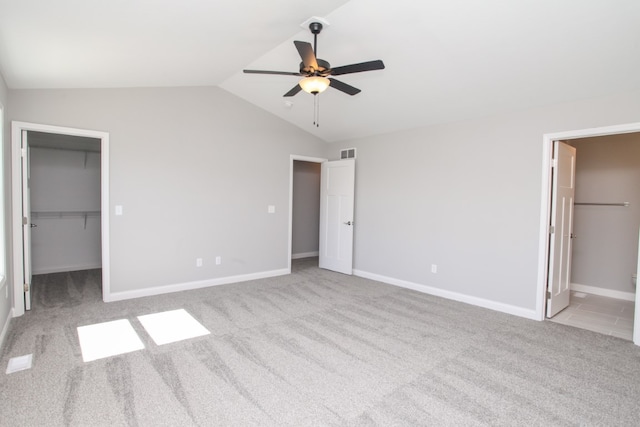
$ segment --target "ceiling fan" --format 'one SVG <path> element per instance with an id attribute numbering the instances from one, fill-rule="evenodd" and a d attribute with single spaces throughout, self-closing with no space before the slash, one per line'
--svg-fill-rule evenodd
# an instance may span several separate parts
<path id="1" fill-rule="evenodd" d="M 329 77 L 368 71 L 384 69 L 385 67 L 382 60 L 377 60 L 331 68 L 329 62 L 316 57 L 317 51 L 317 36 L 321 31 L 323 27 L 322 23 L 318 22 L 312 22 L 309 26 L 310 31 L 314 36 L 314 46 L 312 47 L 310 43 L 301 41 L 293 41 L 302 59 L 300 66 L 299 72 L 288 72 L 257 70 L 243 70 L 244 73 L 255 74 L 287 75 L 304 77 L 296 86 L 283 95 L 286 97 L 291 97 L 303 90 L 314 95 L 321 93 L 330 86 L 340 91 L 352 96 L 358 94 L 361 90 L 334 78 Z"/>

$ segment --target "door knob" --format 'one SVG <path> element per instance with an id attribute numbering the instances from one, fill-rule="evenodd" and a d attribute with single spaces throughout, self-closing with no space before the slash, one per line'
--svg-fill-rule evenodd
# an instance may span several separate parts
<path id="1" fill-rule="evenodd" d="M 37 227 L 37 224 L 32 223 L 31 222 L 30 227 L 33 228 Z"/>
<path id="2" fill-rule="evenodd" d="M 343 223 L 346 225 L 352 226 L 351 225 L 354 223 L 352 221 L 348 221 L 348 222 Z"/>

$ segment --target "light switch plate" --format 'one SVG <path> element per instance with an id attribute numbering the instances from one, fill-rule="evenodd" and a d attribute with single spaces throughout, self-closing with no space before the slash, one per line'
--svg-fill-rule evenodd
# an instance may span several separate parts
<path id="1" fill-rule="evenodd" d="M 275 213 L 275 206 L 273 205 L 269 205 L 268 208 L 268 213 Z"/>

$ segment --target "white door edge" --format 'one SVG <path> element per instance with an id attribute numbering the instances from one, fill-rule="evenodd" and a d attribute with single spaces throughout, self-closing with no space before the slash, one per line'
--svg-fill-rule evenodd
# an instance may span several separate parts
<path id="1" fill-rule="evenodd" d="M 12 202 L 11 223 L 13 237 L 12 242 L 13 274 L 13 316 L 20 316 L 25 313 L 24 292 L 23 286 L 24 280 L 23 268 L 22 217 L 21 151 L 21 137 L 22 131 L 34 131 L 94 138 L 101 140 L 101 235 L 102 261 L 102 279 L 103 301 L 110 301 L 110 263 L 109 220 L 110 216 L 109 193 L 109 133 L 100 131 L 56 126 L 16 121 L 12 121 L 11 126 L 11 142 L 12 154 L 11 159 L 12 181 L 11 196 Z"/>
<path id="2" fill-rule="evenodd" d="M 329 160 L 325 158 L 312 157 L 294 154 L 290 155 L 289 192 L 289 199 L 288 222 L 288 238 L 287 261 L 287 269 L 290 275 L 291 271 L 292 249 L 292 240 L 293 236 L 292 232 L 293 218 L 293 183 L 294 161 L 303 161 L 315 163 L 322 163 Z"/>
<path id="3" fill-rule="evenodd" d="M 633 336 L 633 340 L 634 344 L 640 346 L 640 309 L 638 309 L 640 306 L 640 293 L 638 290 L 638 272 L 640 272 L 640 250 L 639 250 L 637 267 L 636 274 L 636 285 L 635 302 L 634 319 Z M 638 245 L 640 249 L 640 230 L 639 232 Z"/>
<path id="4" fill-rule="evenodd" d="M 30 148 L 28 142 L 28 132 L 24 129 L 21 133 L 21 169 L 22 205 L 22 215 L 23 219 L 22 234 L 23 249 L 22 253 L 23 259 L 23 270 L 24 296 L 25 310 L 31 310 L 32 292 L 31 240 L 31 227 L 30 190 L 29 177 L 30 179 Z"/>
<path id="5" fill-rule="evenodd" d="M 551 168 L 552 163 L 551 158 L 552 148 L 554 140 L 568 140 L 580 138 L 603 136 L 636 132 L 640 132 L 640 122 L 626 124 L 554 133 L 544 134 L 542 142 L 542 168 L 539 239 L 538 258 L 538 276 L 537 283 L 535 316 L 539 321 L 545 320 L 547 280 L 547 269 L 549 252 L 548 248 L 549 240 L 548 228 L 551 206 L 550 202 Z M 638 322 L 634 322 L 634 337 L 640 334 Z M 636 292 L 636 306 L 640 308 L 640 292 Z M 640 346 L 640 338 L 636 344 Z"/>

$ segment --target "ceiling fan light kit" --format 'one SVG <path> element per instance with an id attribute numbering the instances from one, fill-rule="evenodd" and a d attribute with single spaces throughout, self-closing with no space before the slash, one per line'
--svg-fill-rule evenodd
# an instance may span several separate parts
<path id="1" fill-rule="evenodd" d="M 328 88 L 330 84 L 330 80 L 324 77 L 317 76 L 303 78 L 299 83 L 300 87 L 306 92 L 311 94 L 316 95 L 323 92 Z"/>
<path id="2" fill-rule="evenodd" d="M 309 29 L 314 36 L 314 46 L 307 42 L 294 41 L 295 46 L 302 60 L 298 72 L 287 72 L 260 70 L 243 70 L 243 73 L 254 74 L 286 75 L 303 77 L 296 86 L 282 96 L 287 97 L 294 96 L 302 90 L 315 96 L 323 92 L 330 86 L 337 90 L 352 96 L 358 94 L 361 90 L 334 78 L 329 77 L 354 73 L 384 69 L 384 63 L 380 60 L 376 60 L 332 68 L 329 62 L 316 57 L 317 51 L 317 36 L 324 28 L 320 18 L 315 19 L 311 18 L 309 25 Z M 316 109 L 315 117 L 317 115 L 317 98 L 315 99 Z M 317 125 L 317 119 L 313 121 Z"/>

